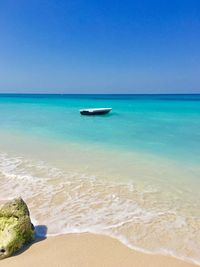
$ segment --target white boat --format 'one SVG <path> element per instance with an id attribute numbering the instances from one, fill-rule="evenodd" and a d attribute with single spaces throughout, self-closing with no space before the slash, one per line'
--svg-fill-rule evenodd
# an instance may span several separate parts
<path id="1" fill-rule="evenodd" d="M 81 115 L 101 115 L 109 113 L 112 109 L 113 108 L 92 108 L 88 109 L 81 109 L 80 111 Z"/>

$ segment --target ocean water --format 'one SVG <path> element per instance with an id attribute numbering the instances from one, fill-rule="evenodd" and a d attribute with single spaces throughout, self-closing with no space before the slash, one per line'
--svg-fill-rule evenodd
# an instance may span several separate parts
<path id="1" fill-rule="evenodd" d="M 48 228 L 48 235 L 77 232 L 88 232 L 104 234 L 117 238 L 129 247 L 151 253 L 158 253 L 171 255 L 200 264 L 200 165 L 200 95 L 13 95 L 4 94 L 0 97 L 0 202 L 21 195 L 29 205 L 32 218 L 36 224 L 45 224 Z M 112 113 L 102 116 L 83 116 L 79 115 L 79 109 L 91 107 L 113 107 Z"/>

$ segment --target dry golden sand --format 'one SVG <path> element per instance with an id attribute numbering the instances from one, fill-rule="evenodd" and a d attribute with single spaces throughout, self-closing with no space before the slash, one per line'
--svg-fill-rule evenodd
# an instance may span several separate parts
<path id="1" fill-rule="evenodd" d="M 42 241 L 35 243 L 32 245 L 22 253 L 4 260 L 0 262 L 0 267 L 75 267 L 146 267 L 194 267 L 195 265 L 181 261 L 171 257 L 145 254 L 131 250 L 116 240 L 109 237 L 99 235 L 87 234 L 70 234 L 54 237 L 50 237 Z"/>

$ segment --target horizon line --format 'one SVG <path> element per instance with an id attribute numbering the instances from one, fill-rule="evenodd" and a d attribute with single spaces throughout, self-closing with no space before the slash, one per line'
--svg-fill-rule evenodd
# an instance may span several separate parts
<path id="1" fill-rule="evenodd" d="M 1 93 L 0 91 L 0 95 L 200 95 L 200 91 L 199 93 L 179 93 L 181 92 L 173 93 L 139 93 L 52 93 L 42 92 L 44 93 L 36 92 L 37 93 L 29 92 L 23 92 L 25 93 L 19 92 L 3 92 Z"/>

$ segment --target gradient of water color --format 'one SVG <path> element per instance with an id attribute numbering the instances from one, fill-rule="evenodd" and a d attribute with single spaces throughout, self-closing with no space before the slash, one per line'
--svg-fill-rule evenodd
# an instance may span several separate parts
<path id="1" fill-rule="evenodd" d="M 154 253 L 170 254 L 185 259 L 200 263 L 199 251 L 200 247 L 200 198 L 198 191 L 200 184 L 200 95 L 0 95 L 0 200 L 3 201 L 9 198 L 20 195 L 25 198 L 31 209 L 32 218 L 39 223 L 48 225 L 48 234 L 57 234 L 69 232 L 91 232 L 107 234 L 117 238 L 130 247 Z M 79 115 L 79 109 L 88 107 L 112 107 L 114 111 L 104 116 L 88 117 Z"/>

